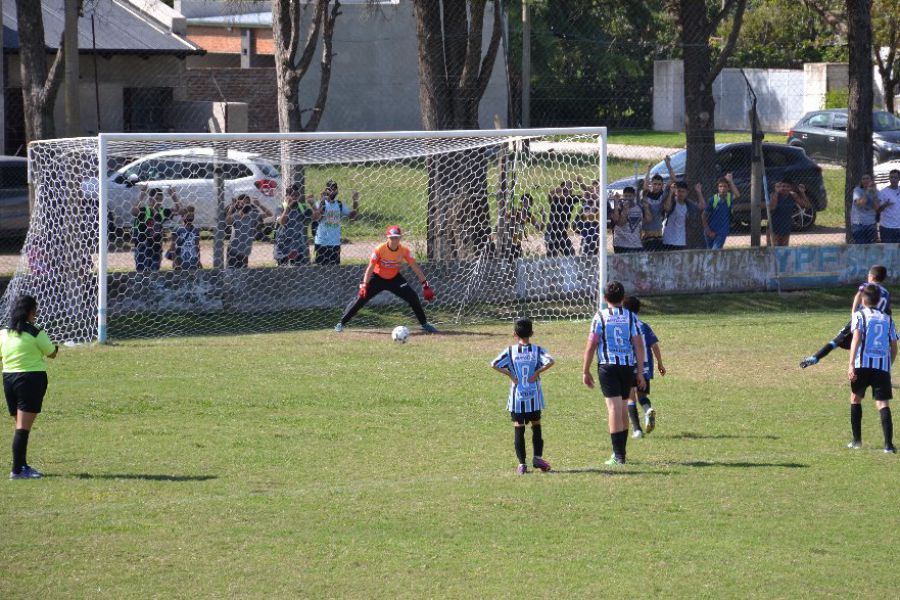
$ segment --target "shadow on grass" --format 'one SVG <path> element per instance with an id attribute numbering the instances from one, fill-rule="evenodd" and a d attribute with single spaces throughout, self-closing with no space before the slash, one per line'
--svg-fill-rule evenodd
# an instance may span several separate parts
<path id="1" fill-rule="evenodd" d="M 745 462 L 741 461 L 737 462 L 707 461 L 689 461 L 685 462 L 669 463 L 675 465 L 691 467 L 718 467 L 741 468 L 808 468 L 809 464 L 795 463 L 763 463 Z"/>
<path id="2" fill-rule="evenodd" d="M 779 436 L 770 435 L 736 434 L 702 434 L 690 432 L 686 432 L 672 435 L 662 435 L 657 437 L 666 437 L 670 439 L 696 440 L 705 439 L 754 439 L 779 440 Z"/>
<path id="3" fill-rule="evenodd" d="M 174 482 L 200 482 L 219 478 L 213 475 L 173 475 L 151 474 L 100 474 L 80 473 L 72 476 L 78 479 L 129 480 L 159 481 Z"/>
<path id="4" fill-rule="evenodd" d="M 630 471 L 609 469 L 604 469 L 596 467 L 588 467 L 584 468 L 560 469 L 554 469 L 545 473 L 545 475 L 566 475 L 589 474 L 598 474 L 608 476 L 629 476 L 652 475 L 674 475 L 675 473 L 671 471 Z M 615 467 L 615 469 L 619 469 L 622 467 Z"/>

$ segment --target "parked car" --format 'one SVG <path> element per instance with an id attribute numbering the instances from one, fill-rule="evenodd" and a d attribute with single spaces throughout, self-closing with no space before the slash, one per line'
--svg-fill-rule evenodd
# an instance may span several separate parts
<path id="1" fill-rule="evenodd" d="M 217 200 L 214 179 L 213 148 L 188 148 L 152 153 L 139 158 L 112 172 L 109 176 L 108 204 L 113 226 L 127 230 L 132 222 L 131 210 L 138 200 L 141 187 L 156 187 L 166 190 L 174 190 L 183 205 L 192 205 L 195 209 L 195 223 L 199 228 L 214 229 L 217 223 Z M 255 154 L 237 151 L 227 151 L 227 161 L 223 166 L 226 206 L 237 194 L 246 193 L 257 199 L 274 213 L 278 212 L 281 200 L 279 192 L 282 188 L 280 172 L 271 162 Z M 166 192 L 165 206 L 171 206 L 171 200 Z"/>
<path id="2" fill-rule="evenodd" d="M 0 241 L 13 241 L 18 243 L 24 238 L 29 226 L 28 162 L 26 158 L 13 156 L 0 156 Z"/>
<path id="3" fill-rule="evenodd" d="M 803 148 L 810 157 L 829 162 L 846 163 L 847 139 L 846 134 L 848 117 L 846 108 L 808 112 L 788 133 L 787 141 L 789 145 Z M 889 112 L 875 111 L 873 115 L 873 160 L 875 164 L 900 157 L 900 119 Z"/>
<path id="4" fill-rule="evenodd" d="M 780 144 L 763 143 L 763 152 L 766 178 L 770 185 L 785 176 L 789 177 L 797 184 L 804 184 L 813 207 L 808 209 L 798 206 L 793 218 L 793 230 L 798 231 L 808 230 L 815 222 L 817 213 L 827 208 L 827 195 L 821 168 L 800 149 Z M 738 226 L 749 222 L 750 200 L 751 142 L 716 145 L 716 176 L 720 177 L 731 171 L 736 186 L 741 191 L 741 197 L 734 200 L 733 219 Z M 685 149 L 671 155 L 672 167 L 677 180 L 683 180 L 685 171 L 687 154 Z M 629 185 L 639 189 L 643 182 L 642 177 L 636 181 L 633 177 L 617 180 L 608 185 L 610 195 Z M 668 186 L 668 169 L 663 161 L 651 168 L 651 175 L 660 174 Z M 703 192 L 707 198 L 715 192 L 714 188 Z"/>
<path id="5" fill-rule="evenodd" d="M 900 170 L 900 160 L 895 160 L 876 165 L 873 170 L 873 176 L 877 186 L 879 189 L 883 189 L 889 185 L 889 174 L 891 170 Z"/>

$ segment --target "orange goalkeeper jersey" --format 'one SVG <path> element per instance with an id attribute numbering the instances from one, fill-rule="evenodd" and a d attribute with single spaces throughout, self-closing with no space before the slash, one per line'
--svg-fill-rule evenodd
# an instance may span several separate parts
<path id="1" fill-rule="evenodd" d="M 415 263 L 408 248 L 401 243 L 396 250 L 391 250 L 386 242 L 376 247 L 372 254 L 370 261 L 374 266 L 374 273 L 384 279 L 392 279 L 397 275 L 404 260 L 409 264 Z"/>

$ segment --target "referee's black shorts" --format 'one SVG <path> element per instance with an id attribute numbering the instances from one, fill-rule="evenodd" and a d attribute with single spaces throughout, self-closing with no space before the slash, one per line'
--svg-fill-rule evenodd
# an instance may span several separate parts
<path id="1" fill-rule="evenodd" d="M 889 372 L 881 369 L 869 368 L 855 368 L 856 380 L 851 382 L 851 390 L 856 396 L 864 397 L 868 387 L 872 387 L 872 392 L 873 398 L 877 401 L 887 401 L 892 399 L 892 393 L 891 376 Z"/>
<path id="2" fill-rule="evenodd" d="M 598 377 L 602 393 L 605 398 L 621 397 L 627 399 L 630 395 L 635 379 L 635 367 L 624 365 L 612 365 L 600 364 L 598 367 Z"/>
<path id="3" fill-rule="evenodd" d="M 43 400 L 48 386 L 47 372 L 42 371 L 33 372 L 3 373 L 3 386 L 9 414 L 14 417 L 18 410 L 33 413 L 41 413 Z"/>

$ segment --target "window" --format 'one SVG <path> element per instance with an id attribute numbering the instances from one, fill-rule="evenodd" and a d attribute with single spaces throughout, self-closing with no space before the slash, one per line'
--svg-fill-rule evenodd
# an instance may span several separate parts
<path id="1" fill-rule="evenodd" d="M 880 111 L 873 114 L 873 130 L 877 132 L 886 131 L 895 131 L 900 130 L 900 118 L 897 117 L 887 112 Z"/>
<path id="2" fill-rule="evenodd" d="M 750 163 L 750 147 L 742 147 L 730 148 L 718 154 L 717 161 L 722 174 L 735 171 L 749 169 Z"/>
<path id="3" fill-rule="evenodd" d="M 172 126 L 169 120 L 169 108 L 173 103 L 173 89 L 164 87 L 149 87 L 147 88 L 123 88 L 123 96 L 124 128 L 126 132 L 155 132 L 168 131 Z"/>
<path id="4" fill-rule="evenodd" d="M 846 114 L 840 113 L 835 113 L 833 122 L 832 129 L 844 131 L 847 127 L 848 118 Z"/>
<path id="5" fill-rule="evenodd" d="M 828 128 L 830 124 L 831 118 L 828 113 L 818 113 L 809 118 L 805 124 L 811 127 Z"/>
<path id="6" fill-rule="evenodd" d="M 775 167 L 784 167 L 792 163 L 791 157 L 785 152 L 774 148 L 764 147 L 763 152 L 763 156 L 766 168 Z"/>
<path id="7" fill-rule="evenodd" d="M 252 177 L 253 173 L 249 167 L 241 163 L 227 163 L 222 165 L 223 176 L 226 180 L 230 180 L 248 177 Z"/>

